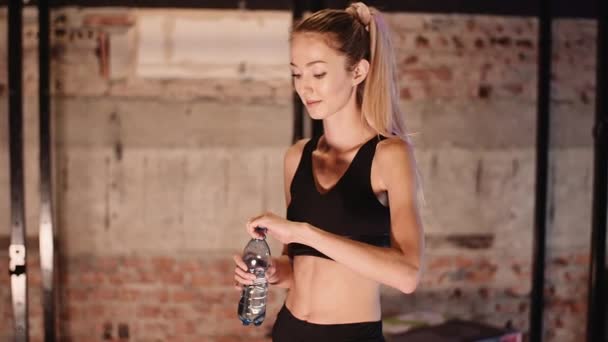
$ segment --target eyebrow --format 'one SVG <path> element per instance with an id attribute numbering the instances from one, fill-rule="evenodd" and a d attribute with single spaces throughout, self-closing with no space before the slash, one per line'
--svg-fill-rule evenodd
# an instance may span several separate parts
<path id="1" fill-rule="evenodd" d="M 326 64 L 327 62 L 320 60 L 316 60 L 311 62 L 310 62 L 305 65 L 308 66 L 309 66 L 313 64 L 320 63 L 324 63 Z M 290 65 L 298 67 L 296 66 L 298 65 L 296 65 L 292 62 L 290 62 Z"/>

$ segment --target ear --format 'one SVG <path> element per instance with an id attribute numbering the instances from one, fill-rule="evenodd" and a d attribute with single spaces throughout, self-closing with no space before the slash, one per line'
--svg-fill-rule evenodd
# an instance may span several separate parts
<path id="1" fill-rule="evenodd" d="M 353 72 L 353 86 L 355 86 L 359 84 L 365 80 L 368 74 L 370 65 L 369 61 L 365 59 L 361 59 L 357 64 L 354 69 Z"/>

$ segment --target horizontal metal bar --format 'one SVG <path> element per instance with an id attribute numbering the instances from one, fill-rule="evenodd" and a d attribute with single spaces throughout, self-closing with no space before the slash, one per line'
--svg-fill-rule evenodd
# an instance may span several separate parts
<path id="1" fill-rule="evenodd" d="M 417 0 L 390 0 L 386 1 L 370 0 L 365 2 L 386 12 L 440 13 L 471 14 L 507 16 L 519 16 L 532 17 L 538 15 L 538 1 L 520 0 L 430 0 L 423 1 Z M 155 8 L 194 8 L 231 9 L 244 8 L 254 10 L 291 10 L 294 1 L 264 0 L 209 0 L 205 1 L 189 0 L 55 0 L 50 2 L 52 7 L 72 6 L 89 7 L 132 7 Z M 553 11 L 552 16 L 556 18 L 595 18 L 597 3 L 592 0 L 552 0 Z M 331 1 L 326 1 L 328 8 L 344 8 L 348 1 Z M 0 6 L 6 6 L 8 0 L 0 0 Z M 27 5 L 36 5 L 38 1 L 32 0 Z"/>

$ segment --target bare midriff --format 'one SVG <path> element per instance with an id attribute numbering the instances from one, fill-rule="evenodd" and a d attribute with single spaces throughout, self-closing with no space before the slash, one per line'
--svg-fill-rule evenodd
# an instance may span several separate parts
<path id="1" fill-rule="evenodd" d="M 293 262 L 293 282 L 286 299 L 286 305 L 290 312 L 298 319 L 317 324 L 335 324 L 377 321 L 381 319 L 380 293 L 380 287 L 379 283 L 364 277 L 347 267 L 332 260 L 313 256 L 295 256 Z"/>

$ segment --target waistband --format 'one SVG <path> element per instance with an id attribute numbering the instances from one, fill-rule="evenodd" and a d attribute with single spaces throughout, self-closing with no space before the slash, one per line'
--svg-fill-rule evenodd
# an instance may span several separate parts
<path id="1" fill-rule="evenodd" d="M 371 327 L 376 326 L 382 328 L 382 320 L 375 321 L 371 321 L 348 323 L 338 323 L 330 324 L 314 323 L 299 319 L 293 315 L 291 311 L 287 307 L 285 302 L 280 310 L 284 313 L 289 320 L 295 321 L 301 324 L 305 324 L 309 326 L 326 327 L 336 327 L 334 328 L 342 327 L 346 328 L 353 327 L 364 327 L 362 326 Z"/>

